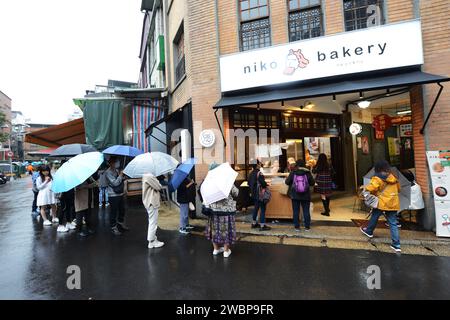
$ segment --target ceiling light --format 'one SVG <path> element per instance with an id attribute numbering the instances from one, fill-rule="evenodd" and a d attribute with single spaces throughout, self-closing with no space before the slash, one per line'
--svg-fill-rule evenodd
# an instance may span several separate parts
<path id="1" fill-rule="evenodd" d="M 361 109 L 365 109 L 369 107 L 371 103 L 370 101 L 364 100 L 365 101 L 361 101 L 357 103 L 358 105 Z"/>
<path id="2" fill-rule="evenodd" d="M 398 111 L 397 114 L 399 115 L 406 114 L 410 114 L 411 112 L 411 110 L 405 110 L 401 111 Z"/>
<path id="3" fill-rule="evenodd" d="M 314 106 L 315 105 L 311 102 L 307 102 L 306 106 L 304 107 L 307 109 L 312 109 Z"/>

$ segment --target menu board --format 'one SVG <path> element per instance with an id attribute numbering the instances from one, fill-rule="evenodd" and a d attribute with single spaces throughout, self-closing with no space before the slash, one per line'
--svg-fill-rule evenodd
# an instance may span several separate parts
<path id="1" fill-rule="evenodd" d="M 433 195 L 435 207 L 436 221 L 436 235 L 442 237 L 450 237 L 450 151 L 444 150 L 439 151 L 428 151 L 427 156 L 433 191 Z"/>

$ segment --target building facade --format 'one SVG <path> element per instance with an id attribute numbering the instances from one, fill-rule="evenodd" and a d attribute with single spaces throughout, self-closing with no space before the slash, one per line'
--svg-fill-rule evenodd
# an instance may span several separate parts
<path id="1" fill-rule="evenodd" d="M 4 114 L 5 116 L 6 122 L 4 125 L 4 127 L 0 128 L 0 132 L 3 133 L 10 135 L 11 131 L 11 106 L 12 100 L 5 94 L 1 91 L 0 92 L 0 112 Z M 5 160 L 9 159 L 6 153 L 10 150 L 9 141 L 4 141 L 6 142 L 0 143 L 0 160 Z"/>
<path id="2" fill-rule="evenodd" d="M 165 84 L 168 94 L 169 112 L 176 115 L 179 110 L 187 110 L 183 126 L 191 132 L 192 152 L 203 164 L 196 169 L 196 176 L 199 181 L 205 176 L 208 163 L 214 160 L 234 162 L 236 155 L 229 129 L 241 130 L 280 129 L 280 143 L 285 144 L 279 161 L 284 163 L 290 158 L 306 158 L 314 163 L 314 153 L 319 150 L 328 154 L 339 173 L 337 178 L 341 189 L 353 193 L 362 183 L 362 177 L 378 159 L 388 159 L 400 169 L 412 169 L 424 194 L 426 207 L 421 223 L 427 230 L 434 227 L 433 195 L 426 159 L 426 150 L 450 150 L 449 110 L 450 90 L 447 80 L 450 73 L 450 27 L 447 16 L 450 12 L 450 2 L 443 0 L 233 0 L 165 0 L 161 0 L 158 14 L 163 22 L 165 46 Z M 291 50 L 286 58 L 284 76 L 313 68 L 313 60 L 320 62 L 338 59 L 342 71 L 327 77 L 325 69 L 308 78 L 290 82 L 272 79 L 266 84 L 257 85 L 265 76 L 257 77 L 273 66 L 260 60 L 264 57 L 270 59 L 270 54 L 291 44 L 297 48 L 308 47 L 308 43 L 326 47 L 325 42 L 349 39 L 369 39 L 373 33 L 386 31 L 386 38 L 392 30 L 418 26 L 419 30 L 407 31 L 402 39 L 416 39 L 417 48 L 392 65 L 385 59 L 378 60 L 383 67 L 375 65 L 367 69 L 360 56 L 375 54 L 375 48 L 379 48 L 378 56 L 383 57 L 386 42 L 370 44 L 363 48 L 352 42 L 352 54 L 347 48 L 305 56 L 301 50 Z M 199 142 L 199 135 L 205 129 L 213 129 L 217 140 L 228 142 L 222 155 L 212 155 Z M 249 162 L 253 160 L 253 147 L 246 142 L 244 163 L 233 165 L 245 181 Z M 246 83 L 237 76 L 233 77 L 232 64 L 248 58 L 256 63 L 242 66 L 241 71 L 252 80 Z M 360 124 L 360 132 L 353 135 L 348 130 L 352 123 Z M 357 84 L 353 88 L 337 89 L 350 81 Z M 368 85 L 369 80 L 380 84 L 376 87 Z M 149 72 L 141 74 L 150 82 Z M 358 104 L 367 99 L 367 106 Z M 254 78 L 250 78 L 251 73 L 258 73 Z"/>

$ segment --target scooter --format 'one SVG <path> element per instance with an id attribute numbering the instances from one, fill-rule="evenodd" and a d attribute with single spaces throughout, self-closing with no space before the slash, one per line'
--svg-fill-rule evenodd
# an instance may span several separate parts
<path id="1" fill-rule="evenodd" d="M 0 173 L 0 184 L 7 184 L 5 183 L 9 180 L 1 171 Z"/>

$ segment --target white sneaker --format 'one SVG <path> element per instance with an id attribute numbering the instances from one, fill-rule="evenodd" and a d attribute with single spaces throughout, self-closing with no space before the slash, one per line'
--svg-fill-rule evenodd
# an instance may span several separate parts
<path id="1" fill-rule="evenodd" d="M 52 226 L 52 222 L 48 220 L 45 220 L 43 223 L 44 226 Z"/>
<path id="2" fill-rule="evenodd" d="M 214 248 L 213 253 L 214 257 L 215 256 L 219 254 L 224 252 L 224 248 L 222 246 L 219 250 L 215 250 Z"/>
<path id="3" fill-rule="evenodd" d="M 159 248 L 163 246 L 164 246 L 164 242 L 161 242 L 156 239 L 156 240 L 149 242 L 148 247 L 150 249 L 155 248 Z"/>
<path id="4" fill-rule="evenodd" d="M 57 229 L 57 232 L 64 233 L 64 232 L 68 232 L 69 230 L 68 228 L 63 225 L 59 225 Z"/>
<path id="5" fill-rule="evenodd" d="M 74 227 L 76 228 L 76 224 L 77 226 L 76 221 L 77 220 L 73 220 L 70 224 Z"/>
<path id="6" fill-rule="evenodd" d="M 76 229 L 76 226 L 71 223 L 66 223 L 65 227 L 69 230 L 73 230 Z"/>
<path id="7" fill-rule="evenodd" d="M 85 225 L 86 225 L 85 217 L 84 219 L 83 217 L 82 224 Z"/>
<path id="8" fill-rule="evenodd" d="M 59 219 L 57 218 L 53 218 L 52 221 L 52 223 L 57 224 L 59 224 Z"/>
<path id="9" fill-rule="evenodd" d="M 108 207 L 110 204 L 107 202 L 105 205 L 105 207 Z"/>
<path id="10" fill-rule="evenodd" d="M 223 256 L 224 254 L 224 258 L 228 258 L 231 254 L 231 250 L 229 249 L 228 251 L 224 251 Z"/>

